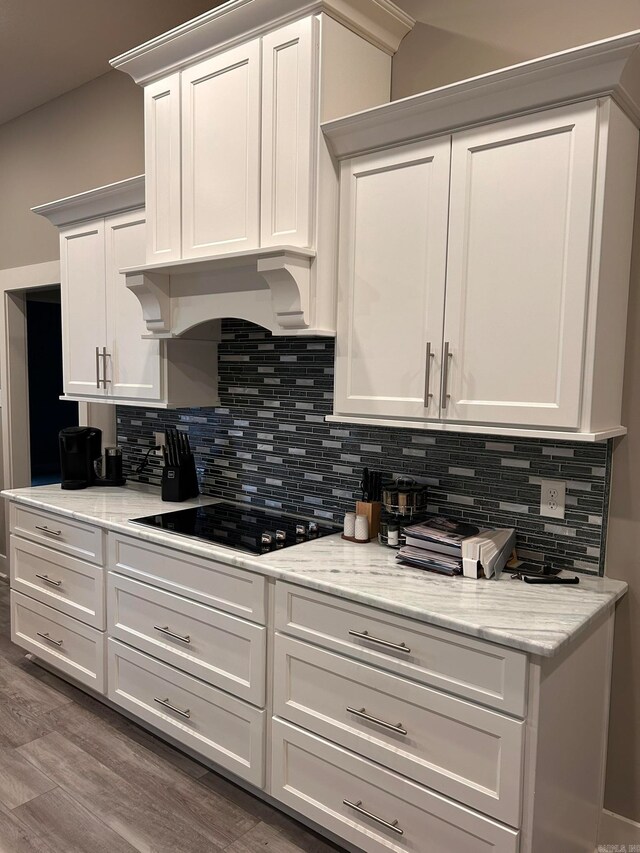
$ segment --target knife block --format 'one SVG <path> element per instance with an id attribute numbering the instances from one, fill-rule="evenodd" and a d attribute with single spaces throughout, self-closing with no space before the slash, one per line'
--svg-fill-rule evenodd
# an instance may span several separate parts
<path id="1" fill-rule="evenodd" d="M 198 496 L 199 492 L 194 456 L 191 454 L 185 457 L 183 463 L 177 466 L 165 464 L 162 474 L 161 489 L 161 497 L 163 501 L 180 502 Z"/>
<path id="2" fill-rule="evenodd" d="M 381 508 L 382 506 L 380 502 L 372 502 L 356 501 L 356 513 L 362 515 L 366 515 L 368 519 L 369 531 L 369 537 L 372 539 L 377 538 L 380 527 Z"/>

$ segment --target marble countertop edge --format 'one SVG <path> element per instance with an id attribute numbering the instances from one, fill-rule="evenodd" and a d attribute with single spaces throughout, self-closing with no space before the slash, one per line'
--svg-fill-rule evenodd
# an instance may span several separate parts
<path id="1" fill-rule="evenodd" d="M 374 543 L 365 546 L 346 543 L 337 536 L 324 537 L 284 551 L 255 556 L 188 537 L 147 528 L 130 522 L 131 517 L 216 502 L 214 497 L 202 497 L 179 504 L 161 503 L 159 493 L 147 487 L 128 487 L 124 489 L 93 489 L 80 492 L 62 492 L 59 486 L 2 491 L 2 495 L 12 501 L 197 556 L 253 571 L 281 580 L 334 595 L 442 628 L 453 630 L 542 657 L 554 657 L 581 634 L 627 592 L 627 583 L 613 579 L 582 576 L 580 587 L 531 586 L 506 578 L 497 582 L 440 576 L 397 565 L 393 552 Z M 528 625 L 521 628 L 524 612 L 530 616 Z M 84 494 L 86 507 L 79 508 Z"/>

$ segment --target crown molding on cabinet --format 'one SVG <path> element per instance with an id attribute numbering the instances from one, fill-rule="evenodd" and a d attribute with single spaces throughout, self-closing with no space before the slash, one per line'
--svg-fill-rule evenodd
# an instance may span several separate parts
<path id="1" fill-rule="evenodd" d="M 324 123 L 322 129 L 335 157 L 342 159 L 368 151 L 379 149 L 553 106 L 606 96 L 611 96 L 640 128 L 640 29 L 631 32 L 525 62 L 438 88 L 348 116 Z"/>
<path id="2" fill-rule="evenodd" d="M 268 31 L 309 15 L 324 12 L 390 55 L 395 53 L 402 39 L 415 26 L 415 20 L 389 0 L 277 0 L 229 0 L 220 6 L 111 60 L 110 64 L 115 68 L 129 74 L 138 84 L 144 84 L 206 57 L 263 34 Z"/>
<path id="3" fill-rule="evenodd" d="M 84 220 L 122 212 L 144 206 L 145 202 L 145 175 L 140 175 L 117 182 L 31 208 L 31 212 L 44 217 L 57 227 L 69 225 Z"/>
<path id="4" fill-rule="evenodd" d="M 311 328 L 311 268 L 316 252 L 304 249 L 284 246 L 258 249 L 192 260 L 183 260 L 120 270 L 126 277 L 128 288 L 133 291 L 141 303 L 150 338 L 173 338 L 183 336 L 192 328 L 208 321 L 235 316 L 242 317 L 265 327 L 277 334 L 311 334 L 334 335 L 334 330 Z"/>

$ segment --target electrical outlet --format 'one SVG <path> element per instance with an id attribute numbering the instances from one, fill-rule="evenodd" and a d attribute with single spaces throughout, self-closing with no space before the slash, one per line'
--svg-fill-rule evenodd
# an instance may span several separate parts
<path id="1" fill-rule="evenodd" d="M 162 452 L 161 448 L 165 445 L 165 432 L 154 432 L 154 440 L 155 444 L 158 449 L 153 450 L 150 455 L 160 457 L 162 456 Z"/>
<path id="2" fill-rule="evenodd" d="M 565 506 L 566 484 L 564 481 L 547 480 L 540 480 L 541 489 L 540 514 L 545 516 L 564 519 L 565 515 Z"/>

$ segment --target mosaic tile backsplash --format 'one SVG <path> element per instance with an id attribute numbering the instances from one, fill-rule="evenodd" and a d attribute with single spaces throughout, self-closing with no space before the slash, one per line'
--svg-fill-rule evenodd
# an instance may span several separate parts
<path id="1" fill-rule="evenodd" d="M 160 485 L 161 468 L 151 464 L 141 476 L 133 473 L 154 441 L 154 433 L 171 424 L 187 431 L 195 454 L 202 494 L 340 522 L 345 511 L 353 509 L 363 466 L 392 474 L 413 476 L 427 483 L 429 510 L 484 525 L 516 527 L 518 551 L 523 558 L 592 573 L 603 572 L 612 442 L 595 444 L 526 439 L 328 423 L 324 417 L 332 412 L 334 343 L 331 339 L 274 337 L 266 330 L 243 321 L 225 320 L 219 354 L 219 384 L 221 404 L 219 408 L 164 411 L 118 406 L 118 442 L 122 444 L 127 478 Z M 567 482 L 566 511 L 563 521 L 539 516 L 540 478 L 559 479 Z"/>

